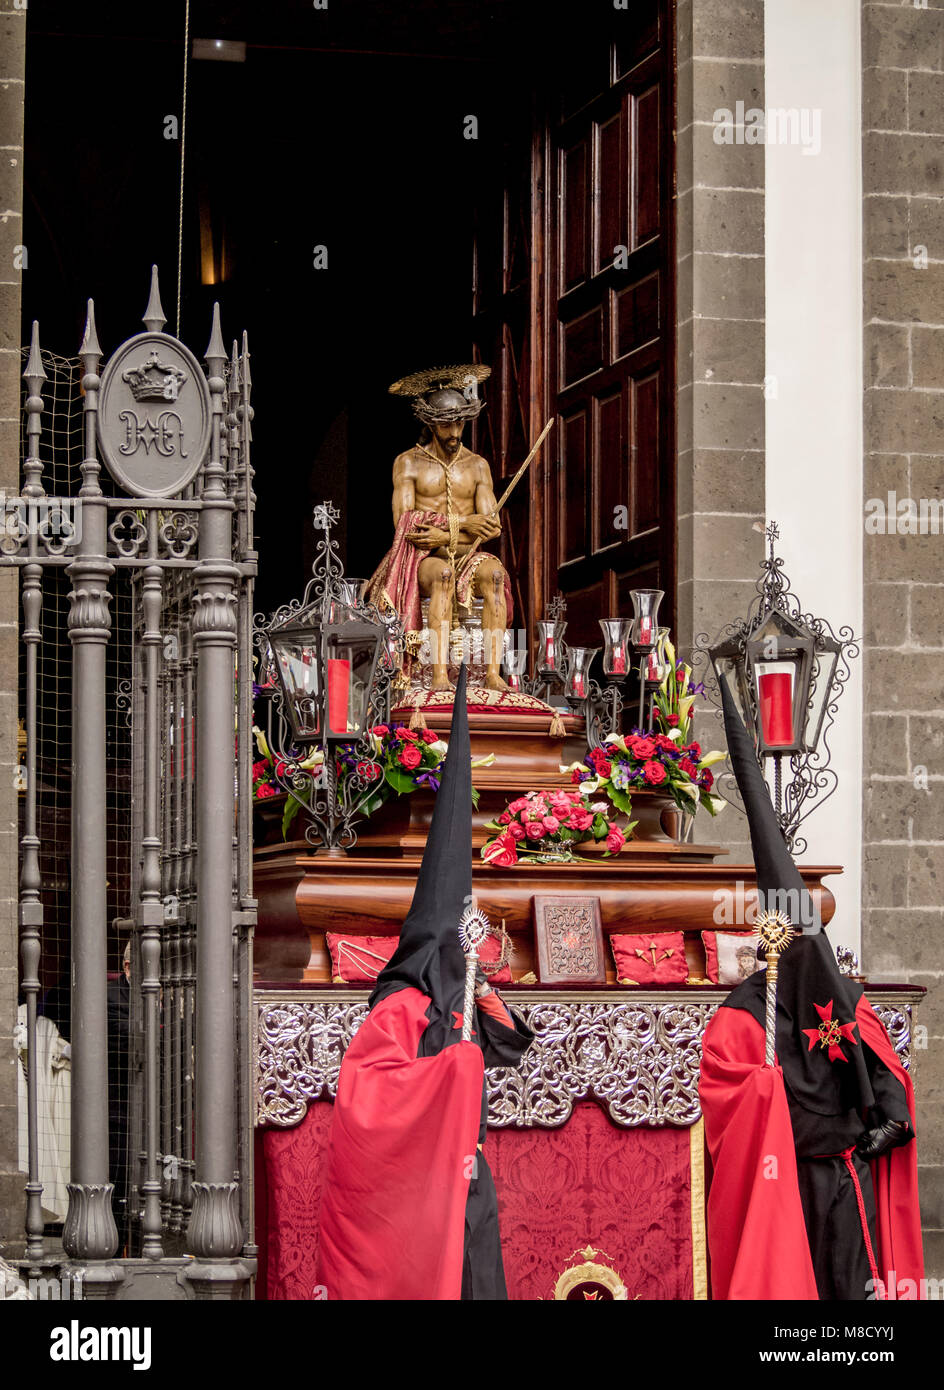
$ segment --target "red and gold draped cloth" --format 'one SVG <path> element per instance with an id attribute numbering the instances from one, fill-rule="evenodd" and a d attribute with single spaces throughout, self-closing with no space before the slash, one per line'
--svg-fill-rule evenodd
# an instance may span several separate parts
<path id="1" fill-rule="evenodd" d="M 421 632 L 421 598 L 418 573 L 420 564 L 429 554 L 413 545 L 407 538 L 408 533 L 422 523 L 448 530 L 448 519 L 443 513 L 411 510 L 404 513 L 397 524 L 393 544 L 368 582 L 367 599 L 382 611 L 396 611 L 405 632 Z M 472 587 L 476 571 L 489 556 L 477 550 L 474 554 L 458 557 L 456 565 L 456 596 L 461 607 L 468 607 L 472 596 Z M 513 610 L 510 581 L 506 572 L 504 580 L 507 625 L 511 625 Z"/>
<path id="2" fill-rule="evenodd" d="M 606 1264 L 617 1271 L 630 1299 L 686 1300 L 706 1297 L 702 1125 L 620 1128 L 595 1101 L 576 1104 L 568 1122 L 559 1128 L 490 1129 L 485 1148 L 497 1189 L 503 1255 L 509 1298 L 517 1300 L 553 1299 L 562 1275 L 579 1249 L 590 1244 L 606 1252 Z M 275 1300 L 306 1300 L 325 1296 L 316 1285 L 317 1248 L 324 1154 L 331 1122 L 331 1102 L 313 1102 L 301 1123 L 291 1129 L 270 1129 L 257 1134 L 257 1241 L 261 1252 L 257 1297 Z"/>

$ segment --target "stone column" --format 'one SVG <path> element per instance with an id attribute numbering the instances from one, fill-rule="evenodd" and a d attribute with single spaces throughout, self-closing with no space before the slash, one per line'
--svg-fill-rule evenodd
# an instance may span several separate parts
<path id="1" fill-rule="evenodd" d="M 226 354 L 220 334 L 219 309 L 215 305 L 212 335 L 206 356 L 213 407 L 213 428 L 210 457 L 205 470 L 192 627 L 197 671 L 197 744 L 196 1107 L 196 1170 L 193 1185 L 193 1209 L 188 1231 L 188 1251 L 197 1257 L 188 1274 L 199 1298 L 238 1298 L 246 1281 L 245 1268 L 236 1261 L 243 1243 L 236 1172 L 237 1160 L 235 1040 L 236 1002 L 233 975 L 233 841 L 235 806 L 233 765 L 235 732 L 234 665 L 237 633 L 238 571 L 232 561 L 232 501 L 227 497 L 220 451 Z"/>
<path id="2" fill-rule="evenodd" d="M 764 105 L 764 4 L 756 0 L 679 0 L 677 15 L 678 45 L 677 230 L 678 276 L 678 640 L 684 656 L 698 632 L 715 633 L 721 624 L 747 612 L 763 555 L 763 535 L 753 527 L 764 520 L 764 190 L 765 146 L 752 142 L 756 120 L 737 118 Z M 728 844 L 735 862 L 751 862 L 745 820 L 726 810 L 719 821 L 696 820 L 696 838 Z M 724 746 L 719 722 L 696 716 L 696 736 L 708 746 Z M 720 125 L 728 111 L 733 119 L 726 133 Z"/>
<path id="3" fill-rule="evenodd" d="M 944 1105 L 938 1080 L 944 1053 L 944 1007 L 942 1003 L 944 894 L 944 517 L 914 535 L 907 516 L 924 501 L 944 504 L 944 8 L 939 0 L 927 0 L 927 8 L 862 3 L 864 336 L 865 356 L 864 450 L 865 534 L 864 753 L 865 763 L 863 913 L 864 964 L 871 978 L 927 985 L 930 993 L 918 1016 L 928 1031 L 927 1050 L 918 1047 L 918 1161 L 928 1277 L 944 1275 Z"/>

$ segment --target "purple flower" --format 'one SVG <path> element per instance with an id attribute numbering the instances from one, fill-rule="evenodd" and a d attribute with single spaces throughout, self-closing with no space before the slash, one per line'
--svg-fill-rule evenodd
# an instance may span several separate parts
<path id="1" fill-rule="evenodd" d="M 418 786 L 423 785 L 434 791 L 438 791 L 440 786 L 440 778 L 436 777 L 432 772 L 422 772 L 416 776 L 415 780 Z"/>

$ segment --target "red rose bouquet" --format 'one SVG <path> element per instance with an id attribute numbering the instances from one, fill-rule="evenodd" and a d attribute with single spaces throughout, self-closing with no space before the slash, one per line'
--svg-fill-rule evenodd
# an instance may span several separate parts
<path id="1" fill-rule="evenodd" d="M 580 857 L 575 852 L 575 847 L 589 840 L 606 843 L 604 857 L 617 853 L 631 834 L 634 822 L 622 829 L 610 822 L 611 810 L 604 801 L 592 803 L 587 796 L 577 791 L 556 789 L 544 792 L 530 792 L 512 801 L 497 819 L 485 824 L 491 835 L 480 852 L 484 861 L 499 867 L 510 867 L 520 862 L 569 862 Z"/>

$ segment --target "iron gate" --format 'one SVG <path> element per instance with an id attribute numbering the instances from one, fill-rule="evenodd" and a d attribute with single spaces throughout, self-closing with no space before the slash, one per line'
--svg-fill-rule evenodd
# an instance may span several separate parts
<path id="1" fill-rule="evenodd" d="M 215 305 L 205 373 L 185 344 L 165 332 L 155 267 L 142 332 L 121 343 L 102 370 L 91 300 L 69 408 L 80 424 L 79 487 L 64 495 L 49 491 L 54 439 L 44 440 L 44 365 L 35 323 L 27 366 L 22 494 L 5 502 L 0 564 L 19 567 L 23 612 L 25 760 L 20 872 L 21 995 L 25 1008 L 25 1070 L 28 1149 L 26 1270 L 37 1276 L 55 1266 L 84 1297 L 249 1297 L 255 1252 L 252 1237 L 251 949 L 256 907 L 252 894 L 252 592 L 254 573 L 250 366 L 246 339 L 226 353 Z M 68 1200 L 59 1252 L 46 1224 L 40 1163 L 40 1075 L 37 1031 L 47 996 L 41 976 L 48 863 L 40 833 L 45 824 L 37 751 L 43 744 L 43 651 L 58 641 L 71 689 L 68 747 L 70 996 L 66 1013 L 71 1052 Z M 107 981 L 108 948 L 125 935 L 130 945 L 130 982 Z M 69 584 L 66 632 L 52 630 L 43 602 Z M 123 845 L 128 863 L 115 870 L 115 843 Z M 124 801 L 114 790 L 122 777 L 129 783 Z"/>

